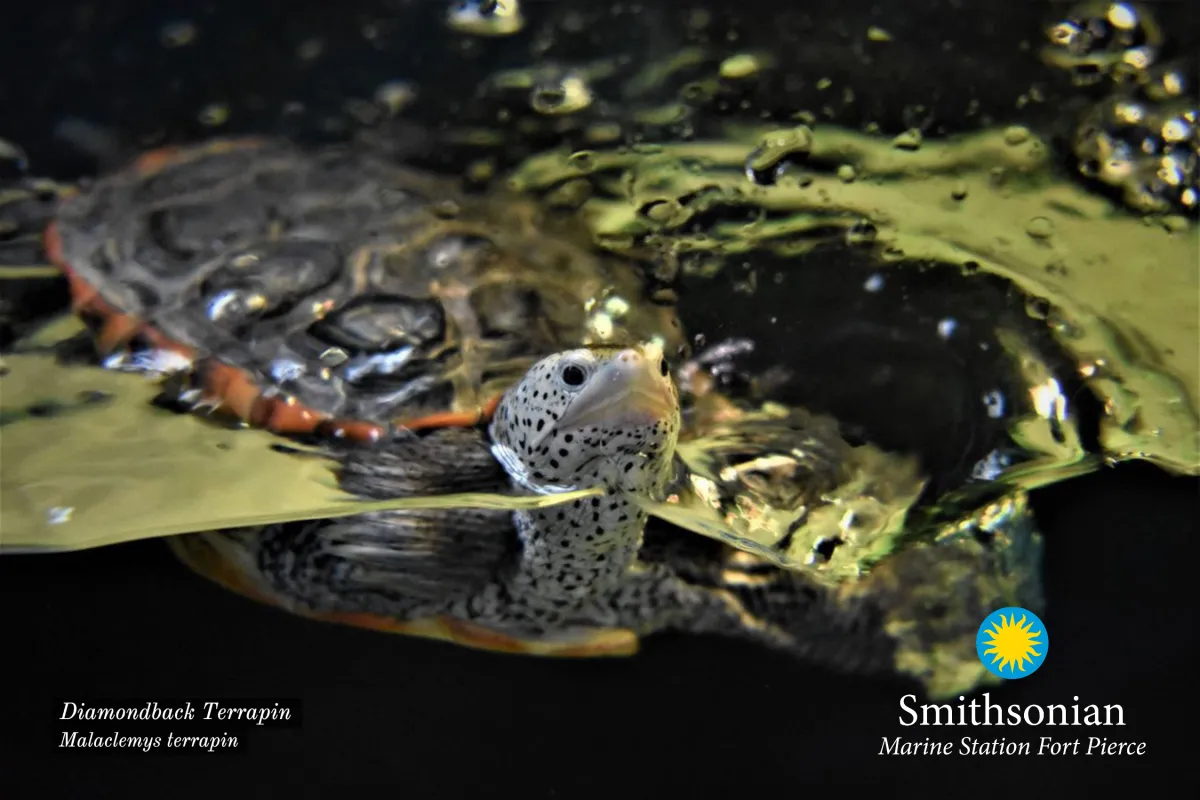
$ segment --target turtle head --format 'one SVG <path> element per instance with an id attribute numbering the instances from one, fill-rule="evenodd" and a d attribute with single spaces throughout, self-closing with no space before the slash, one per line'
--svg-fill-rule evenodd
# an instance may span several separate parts
<path id="1" fill-rule="evenodd" d="M 501 400 L 491 424 L 492 451 L 516 483 L 531 491 L 544 493 L 603 485 L 613 491 L 653 492 L 662 486 L 669 471 L 680 427 L 679 397 L 661 348 L 654 343 L 625 348 L 603 347 L 573 350 L 552 355 L 537 362 Z"/>

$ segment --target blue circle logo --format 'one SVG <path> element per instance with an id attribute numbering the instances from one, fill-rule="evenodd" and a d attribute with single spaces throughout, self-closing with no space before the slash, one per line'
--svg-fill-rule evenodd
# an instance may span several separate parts
<path id="1" fill-rule="evenodd" d="M 1017 607 L 1006 607 L 997 610 L 985 618 L 977 633 L 977 653 L 982 663 L 992 674 L 1004 679 L 1018 679 L 1027 677 L 1040 668 L 1048 651 L 1048 635 L 1042 621 L 1030 611 Z"/>

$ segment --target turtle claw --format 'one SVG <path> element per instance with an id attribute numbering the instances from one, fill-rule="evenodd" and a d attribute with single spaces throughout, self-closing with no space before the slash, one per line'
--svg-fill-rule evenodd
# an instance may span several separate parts
<path id="1" fill-rule="evenodd" d="M 210 416 L 214 414 L 222 408 L 224 402 L 218 397 L 202 395 L 190 405 L 193 412 L 200 413 Z"/>

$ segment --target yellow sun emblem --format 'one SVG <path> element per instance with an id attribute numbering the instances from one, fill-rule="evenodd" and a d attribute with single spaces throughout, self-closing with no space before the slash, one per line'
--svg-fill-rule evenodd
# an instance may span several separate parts
<path id="1" fill-rule="evenodd" d="M 1021 608 L 1003 608 L 992 613 L 983 622 L 979 629 L 977 640 L 977 652 L 984 666 L 996 676 L 1009 679 L 1026 677 L 1040 667 L 1048 649 L 1048 638 L 1043 623 L 1033 613 Z"/>

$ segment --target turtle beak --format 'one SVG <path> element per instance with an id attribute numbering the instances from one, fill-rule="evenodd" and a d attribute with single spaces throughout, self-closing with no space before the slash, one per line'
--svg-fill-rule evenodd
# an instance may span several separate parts
<path id="1" fill-rule="evenodd" d="M 560 430 L 596 425 L 637 427 L 650 425 L 668 419 L 679 411 L 676 396 L 672 388 L 670 376 L 661 375 L 662 349 L 654 343 L 620 351 L 595 373 L 557 422 L 556 428 Z"/>

